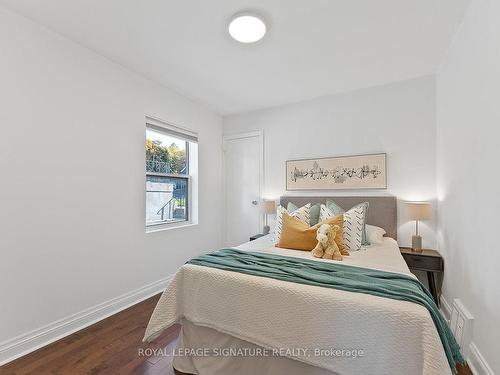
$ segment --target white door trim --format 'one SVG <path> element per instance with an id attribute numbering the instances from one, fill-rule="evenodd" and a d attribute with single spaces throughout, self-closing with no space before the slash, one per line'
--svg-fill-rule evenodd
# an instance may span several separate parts
<path id="1" fill-rule="evenodd" d="M 222 240 L 223 246 L 227 246 L 227 234 L 226 227 L 227 229 L 226 206 L 226 158 L 225 153 L 226 149 L 225 144 L 227 141 L 246 138 L 257 137 L 259 141 L 259 154 L 260 158 L 259 163 L 259 201 L 262 199 L 264 186 L 264 130 L 258 130 L 256 131 L 223 135 L 222 140 L 223 159 L 222 162 L 222 177 L 223 205 L 224 216 L 223 214 Z M 262 215 L 259 216 L 259 224 L 262 229 L 263 223 Z"/>
<path id="2" fill-rule="evenodd" d="M 257 130 L 259 131 L 255 131 L 242 133 L 228 134 L 223 136 L 223 141 L 230 140 L 245 138 L 254 137 L 262 137 L 263 135 L 263 130 Z"/>

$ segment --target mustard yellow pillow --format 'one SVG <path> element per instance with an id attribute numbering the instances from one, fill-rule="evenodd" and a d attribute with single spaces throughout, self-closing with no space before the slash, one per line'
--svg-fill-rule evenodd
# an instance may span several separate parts
<path id="1" fill-rule="evenodd" d="M 284 248 L 308 251 L 311 251 L 317 244 L 316 234 L 317 230 L 322 224 L 339 225 L 341 229 L 337 233 L 335 240 L 340 250 L 345 249 L 345 245 L 343 241 L 343 215 L 341 214 L 310 227 L 306 224 L 298 219 L 283 212 L 282 228 L 280 238 L 277 247 Z"/>
<path id="2" fill-rule="evenodd" d="M 316 226 L 310 227 L 305 223 L 294 217 L 292 217 L 286 213 L 283 213 L 281 234 L 278 242 L 277 247 L 284 248 L 308 251 L 310 251 L 315 247 L 317 242 L 316 237 Z"/>

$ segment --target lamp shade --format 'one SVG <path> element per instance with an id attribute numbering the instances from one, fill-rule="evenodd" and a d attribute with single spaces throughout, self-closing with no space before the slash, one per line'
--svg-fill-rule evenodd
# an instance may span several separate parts
<path id="1" fill-rule="evenodd" d="M 431 218 L 432 214 L 432 205 L 428 202 L 405 202 L 406 210 L 407 215 L 410 220 L 427 220 Z"/>
<path id="2" fill-rule="evenodd" d="M 274 214 L 276 210 L 276 204 L 275 200 L 264 200 L 260 202 L 261 211 L 264 212 L 266 214 Z"/>

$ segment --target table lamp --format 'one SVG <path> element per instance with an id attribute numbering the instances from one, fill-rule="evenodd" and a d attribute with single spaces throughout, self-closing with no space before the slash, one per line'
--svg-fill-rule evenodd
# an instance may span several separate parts
<path id="1" fill-rule="evenodd" d="M 270 227 L 268 224 L 268 215 L 277 213 L 276 212 L 276 204 L 275 200 L 265 200 L 261 201 L 261 211 L 264 213 L 265 223 L 263 230 L 263 234 L 265 235 L 269 233 L 270 231 Z"/>
<path id="2" fill-rule="evenodd" d="M 427 220 L 431 218 L 432 212 L 432 205 L 428 202 L 405 202 L 407 215 L 410 220 L 415 220 L 416 224 L 416 228 L 415 235 L 412 236 L 412 250 L 421 251 L 422 247 L 422 237 L 419 235 L 418 226 L 419 221 L 423 220 Z"/>

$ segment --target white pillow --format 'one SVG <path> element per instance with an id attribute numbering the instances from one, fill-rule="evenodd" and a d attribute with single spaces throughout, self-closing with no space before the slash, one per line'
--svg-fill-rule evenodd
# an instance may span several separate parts
<path id="1" fill-rule="evenodd" d="M 304 206 L 297 209 L 290 214 L 285 208 L 280 205 L 277 209 L 274 238 L 274 243 L 278 243 L 281 235 L 282 225 L 282 221 L 283 213 L 287 213 L 289 216 L 294 217 L 298 219 L 303 222 L 309 226 L 310 224 L 310 214 L 311 204 L 309 203 Z"/>
<path id="2" fill-rule="evenodd" d="M 366 205 L 358 205 L 343 213 L 344 217 L 343 228 L 344 242 L 349 251 L 356 251 L 361 249 L 363 236 L 364 220 L 366 216 Z M 320 208 L 320 222 L 336 216 L 326 205 L 322 204 Z"/>
<path id="3" fill-rule="evenodd" d="M 367 224 L 366 225 L 366 231 L 367 239 L 370 244 L 381 244 L 383 241 L 384 236 L 387 232 L 382 228 L 375 226 Z"/>

